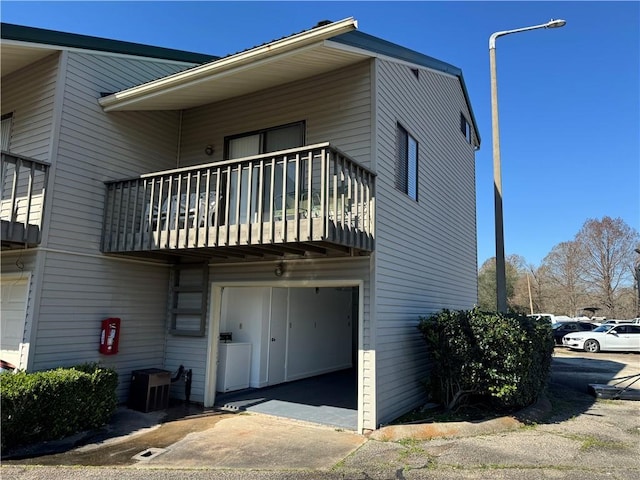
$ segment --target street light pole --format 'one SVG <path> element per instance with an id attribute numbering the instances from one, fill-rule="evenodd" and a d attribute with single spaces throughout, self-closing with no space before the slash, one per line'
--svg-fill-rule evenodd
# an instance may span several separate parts
<path id="1" fill-rule="evenodd" d="M 490 37 L 489 44 L 491 87 L 492 133 L 493 155 L 494 189 L 495 229 L 496 253 L 496 279 L 497 311 L 506 314 L 507 308 L 506 276 L 504 242 L 503 213 L 502 186 L 499 129 L 496 61 L 495 42 L 498 37 L 531 30 L 546 28 L 557 28 L 566 25 L 566 20 L 553 20 L 544 24 L 493 33 Z"/>

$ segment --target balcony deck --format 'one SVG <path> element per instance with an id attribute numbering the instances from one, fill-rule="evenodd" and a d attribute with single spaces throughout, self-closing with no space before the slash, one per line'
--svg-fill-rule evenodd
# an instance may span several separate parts
<path id="1" fill-rule="evenodd" d="M 2 151 L 1 156 L 0 204 L 1 246 L 2 250 L 17 248 L 30 248 L 38 246 L 41 242 L 42 228 L 42 219 L 44 210 L 45 194 L 48 179 L 49 165 L 44 162 L 8 152 Z"/>
<path id="2" fill-rule="evenodd" d="M 328 143 L 145 175 L 132 179 L 108 182 L 102 252 L 141 256 L 194 255 L 221 261 L 281 258 L 287 256 L 337 256 L 369 253 L 374 249 L 374 174 L 328 144 Z"/>

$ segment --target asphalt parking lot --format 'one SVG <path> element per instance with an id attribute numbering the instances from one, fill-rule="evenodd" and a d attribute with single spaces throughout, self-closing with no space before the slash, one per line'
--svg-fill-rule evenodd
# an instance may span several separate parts
<path id="1" fill-rule="evenodd" d="M 556 347 L 548 391 L 534 414 L 516 425 L 490 432 L 482 428 L 482 423 L 464 425 L 456 436 L 422 438 L 406 430 L 407 436 L 389 442 L 329 428 L 259 415 L 225 414 L 178 420 L 150 428 L 128 438 L 76 448 L 61 453 L 4 461 L 0 471 L 3 479 L 225 479 L 329 479 L 333 480 L 440 479 L 603 479 L 640 479 L 640 401 L 598 399 L 587 391 L 590 383 L 604 384 L 617 382 L 616 378 L 640 374 L 640 354 L 607 353 L 587 354 Z M 154 440 L 162 451 L 147 460 L 132 460 L 133 452 L 154 447 Z M 172 438 L 162 444 L 163 430 Z"/>

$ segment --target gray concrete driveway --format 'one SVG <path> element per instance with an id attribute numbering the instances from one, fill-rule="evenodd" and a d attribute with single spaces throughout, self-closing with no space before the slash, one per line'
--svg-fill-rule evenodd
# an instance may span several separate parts
<path id="1" fill-rule="evenodd" d="M 255 414 L 214 413 L 141 428 L 126 437 L 113 438 L 60 453 L 19 460 L 5 460 L 0 471 L 3 479 L 119 479 L 248 479 L 329 479 L 333 480 L 440 479 L 633 479 L 640 478 L 640 402 L 627 400 L 598 400 L 587 392 L 588 383 L 611 383 L 616 378 L 640 373 L 640 354 L 588 354 L 568 351 L 559 346 L 554 357 L 551 380 L 547 395 L 550 407 L 549 414 L 533 424 L 487 434 L 478 424 L 467 424 L 457 437 L 421 439 L 411 435 L 392 441 L 380 441 L 336 429 Z M 148 457 L 133 459 L 134 454 L 149 451 Z"/>

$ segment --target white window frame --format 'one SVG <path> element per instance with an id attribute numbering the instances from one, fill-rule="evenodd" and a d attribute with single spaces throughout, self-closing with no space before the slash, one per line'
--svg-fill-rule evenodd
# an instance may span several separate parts
<path id="1" fill-rule="evenodd" d="M 231 155 L 232 146 L 231 145 L 234 140 L 250 139 L 252 137 L 258 142 L 254 144 L 258 147 L 256 152 L 252 152 L 247 156 L 268 153 L 273 150 L 267 148 L 269 132 L 274 132 L 295 127 L 299 128 L 299 142 L 292 142 L 292 145 L 286 148 L 290 148 L 302 147 L 305 143 L 305 122 L 301 121 L 292 123 L 264 129 L 226 137 L 225 140 L 225 159 L 241 158 L 236 156 Z M 285 148 L 278 148 L 278 150 L 284 150 Z"/>
<path id="2" fill-rule="evenodd" d="M 466 141 L 470 144 L 472 143 L 472 139 L 471 126 L 466 117 L 461 111 L 460 114 L 460 129 L 462 133 L 465 137 Z"/>

